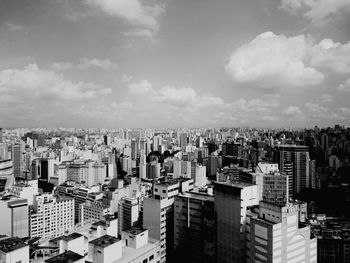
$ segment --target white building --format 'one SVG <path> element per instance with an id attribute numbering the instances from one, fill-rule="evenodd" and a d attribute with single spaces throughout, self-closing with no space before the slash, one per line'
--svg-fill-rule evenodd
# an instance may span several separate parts
<path id="1" fill-rule="evenodd" d="M 308 226 L 299 226 L 299 208 L 297 204 L 289 204 L 285 206 L 277 206 L 262 202 L 260 202 L 259 212 L 259 216 L 250 218 L 250 228 L 247 229 L 247 239 L 251 241 L 246 244 L 250 244 L 247 248 L 247 257 L 249 257 L 249 262 L 275 262 L 292 263 L 297 262 L 312 263 L 317 262 L 317 238 L 311 238 L 310 227 Z"/>
<path id="2" fill-rule="evenodd" d="M 73 198 L 54 196 L 51 194 L 42 194 L 44 195 L 39 195 L 34 198 L 33 209 L 30 216 L 30 237 L 40 237 L 44 239 L 63 235 L 67 232 L 73 231 L 74 225 L 74 200 Z"/>

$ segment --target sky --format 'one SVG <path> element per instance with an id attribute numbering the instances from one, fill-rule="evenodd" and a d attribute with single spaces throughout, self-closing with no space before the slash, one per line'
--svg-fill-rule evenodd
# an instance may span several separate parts
<path id="1" fill-rule="evenodd" d="M 67 127 L 144 128 L 211 127 L 295 127 L 332 126 L 336 124 L 350 125 L 350 0 L 140 0 L 0 0 L 0 127 Z"/>

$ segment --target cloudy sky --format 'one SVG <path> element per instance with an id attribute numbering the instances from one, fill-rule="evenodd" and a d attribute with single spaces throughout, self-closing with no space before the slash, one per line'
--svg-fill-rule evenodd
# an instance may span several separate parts
<path id="1" fill-rule="evenodd" d="M 229 126 L 276 127 L 350 124 L 350 0 L 137 0 L 0 0 L 0 125 L 4 127 L 35 127 L 39 126 L 72 127 L 214 127 Z"/>

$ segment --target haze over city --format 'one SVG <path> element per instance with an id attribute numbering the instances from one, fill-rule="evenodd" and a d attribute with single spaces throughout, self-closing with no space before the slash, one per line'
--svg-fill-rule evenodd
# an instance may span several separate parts
<path id="1" fill-rule="evenodd" d="M 232 126 L 271 127 L 307 127 L 341 124 L 349 124 L 350 108 L 348 103 L 350 96 L 350 0 L 327 1 L 285 0 L 280 1 L 266 0 L 211 1 L 195 0 L 151 0 L 147 1 L 131 0 L 81 0 L 77 1 L 59 0 L 0 0 L 0 118 L 2 127 L 152 127 L 209 127 Z"/>

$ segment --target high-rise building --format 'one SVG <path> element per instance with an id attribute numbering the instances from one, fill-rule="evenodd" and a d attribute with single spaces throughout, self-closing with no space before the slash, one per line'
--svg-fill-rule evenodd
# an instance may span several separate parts
<path id="1" fill-rule="evenodd" d="M 188 135 L 187 133 L 183 133 L 180 135 L 179 142 L 181 149 L 185 149 L 186 145 L 187 147 L 188 141 Z"/>
<path id="2" fill-rule="evenodd" d="M 67 232 L 73 231 L 74 225 L 74 219 L 75 215 L 74 210 L 74 198 L 55 196 L 51 194 L 42 194 L 44 195 L 39 195 L 34 198 L 33 210 L 30 215 L 30 237 L 40 237 L 44 239 L 63 235 Z"/>
<path id="3" fill-rule="evenodd" d="M 209 177 L 214 176 L 216 176 L 216 174 L 218 171 L 218 170 L 222 168 L 222 158 L 221 156 L 209 155 L 208 160 L 207 170 L 207 174 Z"/>
<path id="4" fill-rule="evenodd" d="M 0 130 L 0 143 L 3 143 L 3 132 L 1 127 Z"/>
<path id="5" fill-rule="evenodd" d="M 305 225 L 299 225 L 299 208 L 297 204 L 289 204 L 285 206 L 276 205 L 260 202 L 259 215 L 256 217 L 247 218 L 250 222 L 250 228 L 247 229 L 247 238 L 249 246 L 247 248 L 247 262 L 279 262 L 288 263 L 301 262 L 306 263 L 317 262 L 317 242 L 316 238 L 311 238 L 310 227 Z"/>
<path id="6" fill-rule="evenodd" d="M 16 143 L 12 145 L 12 158 L 14 170 L 14 176 L 17 177 L 21 177 L 23 176 L 24 162 L 23 154 L 24 152 L 24 145 L 23 141 L 19 141 L 21 142 L 16 142 Z"/>
<path id="7" fill-rule="evenodd" d="M 304 189 L 310 187 L 309 166 L 310 161 L 309 154 L 309 147 L 305 146 L 287 145 L 279 147 L 279 159 L 280 171 L 286 174 L 290 171 L 290 162 L 292 165 L 293 172 L 292 176 L 293 186 L 292 185 L 293 192 L 292 190 L 293 195 L 300 193 Z"/>
<path id="8" fill-rule="evenodd" d="M 246 226 L 246 220 L 247 208 L 250 206 L 258 205 L 257 186 L 255 185 L 232 183 L 228 182 L 222 183 L 216 182 L 214 186 L 215 198 L 215 207 L 217 219 L 217 262 L 222 263 L 227 263 L 242 262 L 245 257 L 246 242 L 245 238 Z"/>
<path id="9" fill-rule="evenodd" d="M 175 196 L 174 207 L 174 224 L 175 228 L 174 235 L 174 254 L 178 261 L 179 262 L 193 262 L 214 263 L 216 259 L 215 256 L 215 235 L 216 231 L 214 203 L 214 197 L 204 193 L 188 192 Z"/>
<path id="10" fill-rule="evenodd" d="M 144 198 L 143 205 L 143 227 L 149 230 L 150 237 L 160 241 L 161 250 L 160 259 L 161 263 L 165 262 L 171 258 L 174 245 L 174 197 L 180 192 L 189 191 L 193 189 L 193 180 L 189 179 L 173 179 L 173 180 L 160 183 L 154 185 L 153 194 L 152 198 Z"/>
<path id="11" fill-rule="evenodd" d="M 1 213 L 0 222 L 0 233 L 4 234 L 11 237 L 15 237 L 24 238 L 29 236 L 28 215 L 28 204 L 27 200 L 22 198 L 18 198 L 14 196 L 4 196 L 0 201 L 0 209 Z"/>
<path id="12" fill-rule="evenodd" d="M 139 219 L 139 205 L 138 200 L 137 198 L 133 198 L 123 197 L 119 202 L 118 208 L 119 226 L 119 230 L 122 231 L 129 229 L 137 224 Z"/>

